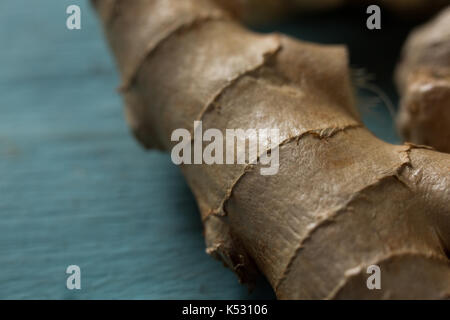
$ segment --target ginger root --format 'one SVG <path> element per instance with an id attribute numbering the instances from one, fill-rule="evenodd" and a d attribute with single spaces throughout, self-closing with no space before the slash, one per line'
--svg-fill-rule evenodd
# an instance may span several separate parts
<path id="1" fill-rule="evenodd" d="M 414 30 L 408 39 L 403 49 L 403 58 L 396 71 L 396 79 L 401 97 L 400 109 L 397 121 L 402 136 L 408 141 L 431 146 L 442 152 L 450 152 L 450 6 L 429 23 Z"/>
<path id="2" fill-rule="evenodd" d="M 144 146 L 170 150 L 173 145 L 170 138 L 174 129 L 187 127 L 192 133 L 194 120 L 203 120 L 203 128 L 278 128 L 281 136 L 279 151 L 280 165 L 278 175 L 261 176 L 258 164 L 228 165 L 182 165 L 181 169 L 196 198 L 201 213 L 208 253 L 222 261 L 237 274 L 242 282 L 252 282 L 257 271 L 263 273 L 280 299 L 405 298 L 448 298 L 450 294 L 450 156 L 413 145 L 391 145 L 376 138 L 362 125 L 355 107 L 353 89 L 350 84 L 347 52 L 344 46 L 325 46 L 304 42 L 279 34 L 261 35 L 249 31 L 236 22 L 212 0 L 98 0 L 93 2 L 99 13 L 122 75 L 122 91 L 126 104 L 126 115 L 133 132 Z M 369 290 L 366 285 L 367 266 L 378 264 L 381 270 L 381 290 Z"/>
<path id="3" fill-rule="evenodd" d="M 338 7 L 346 2 L 346 0 L 214 0 L 221 6 L 230 12 L 235 17 L 246 24 L 255 25 L 266 23 L 270 21 L 278 20 L 283 17 L 296 12 L 309 12 L 323 10 Z"/>

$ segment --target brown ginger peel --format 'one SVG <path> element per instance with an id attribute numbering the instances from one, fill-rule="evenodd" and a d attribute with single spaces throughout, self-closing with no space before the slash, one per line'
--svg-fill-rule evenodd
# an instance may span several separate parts
<path id="1" fill-rule="evenodd" d="M 146 147 L 158 147 L 169 151 L 172 146 L 171 132 L 178 127 L 193 130 L 193 120 L 202 120 L 204 128 L 280 128 L 279 173 L 271 176 L 260 175 L 258 164 L 228 165 L 182 165 L 181 169 L 197 200 L 204 225 L 208 253 L 221 260 L 236 273 L 243 282 L 250 282 L 258 271 L 263 273 L 280 299 L 377 298 L 448 298 L 450 294 L 450 263 L 447 255 L 450 247 L 450 155 L 440 153 L 411 145 L 396 146 L 380 141 L 363 126 L 354 105 L 353 89 L 350 84 L 346 49 L 341 46 L 323 46 L 300 41 L 281 35 L 263 35 L 252 33 L 229 18 L 228 14 L 208 0 L 159 0 L 147 1 L 102 0 L 94 2 L 103 20 L 106 33 L 122 74 L 127 117 L 134 133 Z M 382 275 L 382 290 L 368 290 L 366 286 L 366 268 L 374 264 L 380 265 Z"/>
<path id="2" fill-rule="evenodd" d="M 400 109 L 397 121 L 400 132 L 407 141 L 431 146 L 440 151 L 450 153 L 450 6 L 430 22 L 414 30 L 408 39 L 403 49 L 403 58 L 396 71 L 396 78 L 401 97 Z"/>

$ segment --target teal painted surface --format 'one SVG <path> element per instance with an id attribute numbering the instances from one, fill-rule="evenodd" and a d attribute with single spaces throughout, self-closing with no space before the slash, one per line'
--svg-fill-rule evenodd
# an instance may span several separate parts
<path id="1" fill-rule="evenodd" d="M 261 280 L 253 294 L 239 284 L 234 275 L 205 253 L 201 225 L 195 201 L 177 167 L 172 164 L 169 156 L 155 151 L 145 152 L 132 139 L 124 122 L 120 98 L 114 90 L 120 81 L 95 17 L 86 1 L 46 0 L 3 0 L 0 4 L 0 221 L 0 298 L 57 299 L 230 299 L 273 298 L 273 294 L 265 281 Z M 361 39 L 353 25 L 337 15 L 332 19 L 343 25 L 335 30 L 331 24 L 309 19 L 274 26 L 279 30 L 310 40 L 325 42 L 339 42 L 339 33 L 345 34 L 343 42 Z M 392 122 L 383 106 L 375 106 L 370 113 L 364 112 L 364 119 L 379 136 L 394 142 L 399 141 L 392 129 Z M 70 31 L 65 28 L 66 6 L 76 3 L 82 7 L 82 31 Z M 65 269 L 72 264 L 81 266 L 82 290 L 67 291 Z M 356 49 L 355 61 L 361 68 L 375 60 Z M 382 74 L 381 85 L 388 82 L 389 66 L 380 67 L 368 65 Z M 394 100 L 392 89 L 388 84 L 386 89 Z"/>

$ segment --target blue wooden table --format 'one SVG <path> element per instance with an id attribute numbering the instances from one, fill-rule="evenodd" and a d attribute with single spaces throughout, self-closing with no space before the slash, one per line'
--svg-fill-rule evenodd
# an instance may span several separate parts
<path id="1" fill-rule="evenodd" d="M 131 137 L 124 120 L 121 100 L 115 89 L 119 82 L 118 75 L 95 16 L 87 1 L 47 0 L 3 0 L 0 4 L 0 240 L 0 298 L 59 299 L 221 299 L 274 298 L 273 293 L 265 281 L 261 279 L 252 295 L 239 283 L 233 273 L 205 253 L 200 219 L 194 199 L 177 167 L 171 163 L 169 156 L 155 151 L 145 152 Z M 294 20 L 275 27 L 279 30 L 307 39 L 326 43 L 347 42 L 356 53 L 351 62 L 378 74 L 377 84 L 396 102 L 390 78 L 396 52 L 382 53 L 389 56 L 380 68 L 364 47 L 380 35 L 358 35 L 366 20 L 347 20 L 336 14 L 323 19 L 308 18 L 299 22 Z M 365 120 L 378 135 L 392 142 L 398 141 L 392 126 L 392 120 L 383 105 L 376 105 L 370 111 L 364 110 Z M 66 6 L 77 3 L 82 8 L 82 30 L 70 31 L 66 28 Z M 70 265 L 78 265 L 81 269 L 81 290 L 67 290 L 65 269 Z M 372 96 L 362 90 L 361 95 Z M 406 32 L 402 28 L 399 38 Z"/>

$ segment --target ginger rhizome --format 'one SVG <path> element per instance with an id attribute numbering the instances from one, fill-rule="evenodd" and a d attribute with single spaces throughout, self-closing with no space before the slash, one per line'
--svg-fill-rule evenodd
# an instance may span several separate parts
<path id="1" fill-rule="evenodd" d="M 405 298 L 448 298 L 450 294 L 450 267 L 448 253 L 450 246 L 450 156 L 413 145 L 392 145 L 379 140 L 364 127 L 357 113 L 349 75 L 347 50 L 342 46 L 327 46 L 304 42 L 279 34 L 262 35 L 248 31 L 213 1 L 201 0 L 106 0 L 94 1 L 122 75 L 122 91 L 126 105 L 127 119 L 135 135 L 144 146 L 172 150 L 171 133 L 177 128 L 186 128 L 192 133 L 194 120 L 202 120 L 204 130 L 215 127 L 223 132 L 228 128 L 279 128 L 279 172 L 274 175 L 261 175 L 258 164 L 214 165 L 182 165 L 181 169 L 196 198 L 202 218 L 208 253 L 222 261 L 237 274 L 242 282 L 251 282 L 258 271 L 263 273 L 280 299 Z M 381 270 L 382 290 L 369 290 L 366 285 L 367 267 L 377 264 Z"/>
<path id="2" fill-rule="evenodd" d="M 414 30 L 408 39 L 403 49 L 403 56 L 396 73 L 397 83 L 401 96 L 400 110 L 397 121 L 402 136 L 408 141 L 431 146 L 442 152 L 450 152 L 450 6 L 430 22 Z"/>

